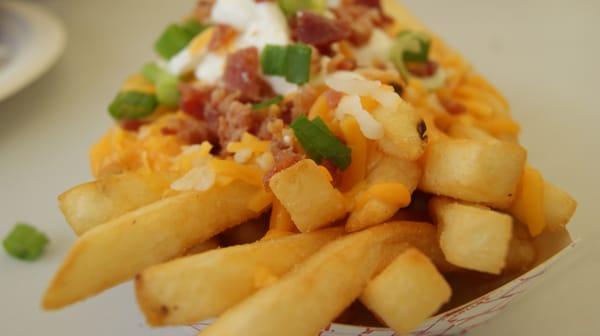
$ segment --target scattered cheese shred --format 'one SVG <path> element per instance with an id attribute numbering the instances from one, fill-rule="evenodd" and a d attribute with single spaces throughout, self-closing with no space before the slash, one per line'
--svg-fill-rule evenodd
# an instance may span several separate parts
<path id="1" fill-rule="evenodd" d="M 155 94 L 156 91 L 155 86 L 142 75 L 140 74 L 136 74 L 129 77 L 123 84 L 121 88 L 121 92 L 133 91 L 151 94 Z"/>
<path id="2" fill-rule="evenodd" d="M 356 208 L 363 207 L 370 199 L 376 199 L 386 203 L 396 205 L 401 207 L 405 207 L 409 205 L 411 201 L 411 195 L 409 190 L 401 183 L 379 183 L 370 187 L 356 198 Z"/>
<path id="3" fill-rule="evenodd" d="M 351 165 L 342 173 L 340 187 L 339 185 L 340 190 L 344 192 L 349 191 L 352 187 L 365 178 L 366 174 L 368 150 L 367 140 L 361 132 L 358 124 L 355 119 L 351 117 L 346 117 L 341 123 L 341 127 L 345 142 L 351 149 Z"/>
<path id="4" fill-rule="evenodd" d="M 206 29 L 192 40 L 189 44 L 188 50 L 192 54 L 198 54 L 204 52 L 212 38 L 215 29 L 212 27 Z"/>
<path id="5" fill-rule="evenodd" d="M 171 185 L 171 189 L 179 191 L 187 191 L 191 190 L 200 191 L 204 191 L 208 190 L 215 185 L 216 178 L 216 174 L 214 170 L 210 165 L 206 164 L 200 167 L 194 167 L 189 171 L 182 177 L 175 181 Z"/>
<path id="6" fill-rule="evenodd" d="M 235 153 L 245 149 L 249 149 L 254 153 L 264 153 L 270 149 L 270 141 L 262 141 L 247 132 L 243 134 L 241 141 L 237 142 L 230 142 L 227 147 L 227 152 Z"/>
<path id="7" fill-rule="evenodd" d="M 349 95 L 343 97 L 340 101 L 338 106 L 336 109 L 336 118 L 343 120 L 346 114 L 355 118 L 359 125 L 362 133 L 365 137 L 374 140 L 382 139 L 384 135 L 384 129 L 380 122 L 379 122 L 367 111 L 362 107 L 360 97 L 356 95 Z"/>
<path id="8" fill-rule="evenodd" d="M 322 93 L 315 101 L 312 105 L 309 111 L 308 116 L 309 119 L 312 120 L 318 117 L 322 119 L 327 126 L 334 134 L 339 135 L 340 133 L 339 125 L 335 122 L 333 118 L 333 114 L 329 105 L 326 93 Z"/>
<path id="9" fill-rule="evenodd" d="M 252 165 L 242 165 L 230 160 L 214 159 L 210 162 L 213 168 L 219 176 L 227 176 L 232 178 L 241 180 L 255 186 L 263 186 L 263 177 L 264 173 L 258 166 Z"/>

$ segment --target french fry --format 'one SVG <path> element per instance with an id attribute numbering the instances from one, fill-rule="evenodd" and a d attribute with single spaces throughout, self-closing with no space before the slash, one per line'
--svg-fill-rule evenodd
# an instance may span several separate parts
<path id="1" fill-rule="evenodd" d="M 385 156 L 377 162 L 366 178 L 366 189 L 378 183 L 395 182 L 403 184 L 411 193 L 415 190 L 418 184 L 421 172 L 417 163 L 398 158 Z M 361 230 L 367 227 L 382 223 L 390 219 L 401 207 L 398 205 L 372 198 L 362 206 L 355 209 L 351 212 L 346 225 L 346 231 L 351 232 Z"/>
<path id="2" fill-rule="evenodd" d="M 573 215 L 577 207 L 577 202 L 566 192 L 562 190 L 548 181 L 544 179 L 544 191 L 543 195 L 544 209 L 544 214 L 547 228 L 551 231 L 559 231 L 565 227 Z"/>
<path id="3" fill-rule="evenodd" d="M 425 146 L 427 142 L 425 137 L 426 127 L 424 122 L 415 109 L 403 101 L 394 109 L 383 107 L 376 108 L 372 113 L 374 118 L 381 123 L 384 129 L 384 137 L 378 141 L 380 147 L 386 154 L 412 161 L 417 159 L 423 154 Z"/>
<path id="4" fill-rule="evenodd" d="M 193 255 L 198 254 L 212 250 L 217 249 L 220 247 L 218 240 L 214 238 L 205 241 L 199 244 L 193 246 L 186 250 L 185 255 Z"/>
<path id="5" fill-rule="evenodd" d="M 485 142 L 466 139 L 447 139 L 430 144 L 426 155 L 420 187 L 424 191 L 439 195 L 447 196 L 470 202 L 481 203 L 499 208 L 507 208 L 514 199 L 518 184 L 524 168 L 526 153 L 524 149 L 517 144 L 506 142 Z"/>
<path id="6" fill-rule="evenodd" d="M 224 311 L 247 297 L 270 282 L 276 280 L 297 264 L 301 262 L 325 244 L 343 234 L 342 228 L 332 228 L 309 233 L 295 234 L 281 238 L 225 248 L 194 256 L 182 258 L 146 269 L 137 276 L 135 284 L 138 303 L 150 325 L 173 325 L 191 323 L 219 315 Z"/>
<path id="7" fill-rule="evenodd" d="M 129 279 L 139 272 L 149 266 L 169 260 L 182 254 L 190 247 L 208 239 L 226 229 L 259 215 L 247 208 L 248 201 L 256 194 L 258 187 L 249 185 L 240 181 L 235 181 L 225 187 L 216 187 L 205 192 L 188 192 L 161 200 L 123 215 L 82 235 L 74 244 L 52 281 L 43 299 L 43 308 L 48 309 L 56 309 L 86 298 Z"/>
<path id="8" fill-rule="evenodd" d="M 442 305 L 448 301 L 451 295 L 451 289 L 449 285 L 430 260 L 417 249 L 411 248 L 401 254 L 377 276 L 370 280 L 359 299 L 374 313 L 378 316 L 389 326 L 396 331 L 402 334 L 410 331 L 436 312 Z"/>
<path id="9" fill-rule="evenodd" d="M 511 238 L 513 222 L 511 217 L 482 206 L 465 204 L 445 198 L 435 197 L 430 200 L 430 208 L 433 216 L 436 220 L 438 227 L 440 246 L 446 258 L 450 263 L 467 269 L 494 274 L 499 274 L 505 266 Z"/>
<path id="10" fill-rule="evenodd" d="M 59 196 L 59 206 L 67 221 L 78 236 L 91 229 L 123 214 L 161 199 L 165 191 L 176 178 L 174 174 L 158 173 L 125 173 L 105 177 L 93 182 L 82 184 L 72 188 Z"/>
<path id="11" fill-rule="evenodd" d="M 537 259 L 537 251 L 532 238 L 526 228 L 523 225 L 513 224 L 513 234 L 509 244 L 508 253 L 506 259 L 506 264 L 503 269 L 503 273 L 525 272 L 531 268 Z"/>
<path id="12" fill-rule="evenodd" d="M 269 185 L 274 194 L 288 212 L 297 228 L 302 232 L 309 232 L 331 224 L 345 215 L 347 210 L 344 198 L 340 192 L 332 186 L 328 179 L 314 161 L 305 159 L 274 175 L 270 180 Z"/>
<path id="13" fill-rule="evenodd" d="M 203 331 L 202 336 L 231 335 L 260 336 L 281 335 L 284 329 L 286 336 L 295 336 L 314 335 L 344 310 L 353 300 L 357 298 L 370 278 L 386 267 L 393 258 L 413 244 L 422 244 L 423 235 L 430 235 L 430 229 L 435 230 L 430 224 L 411 222 L 392 222 L 373 227 L 341 238 L 328 244 L 294 270 L 272 285 L 261 290 L 246 300 L 227 311 L 212 325 Z"/>

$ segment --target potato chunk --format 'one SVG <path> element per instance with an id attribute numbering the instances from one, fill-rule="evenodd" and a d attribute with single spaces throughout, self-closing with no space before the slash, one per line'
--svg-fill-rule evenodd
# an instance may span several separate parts
<path id="1" fill-rule="evenodd" d="M 451 295 L 451 289 L 449 285 L 430 260 L 416 248 L 411 248 L 400 255 L 378 275 L 368 283 L 360 298 L 363 303 L 389 326 L 399 333 L 403 334 L 410 331 L 436 312 L 442 305 L 448 301 Z"/>
<path id="2" fill-rule="evenodd" d="M 440 246 L 448 262 L 457 266 L 472 270 L 495 274 L 499 274 L 505 266 L 512 233 L 513 220 L 509 215 L 503 214 L 481 206 L 464 204 L 444 198 L 437 197 L 430 200 L 430 207 L 433 217 L 437 220 Z"/>
<path id="3" fill-rule="evenodd" d="M 274 175 L 269 182 L 270 187 L 274 194 L 284 207 L 289 213 L 294 223 L 301 232 L 309 232 L 328 225 L 344 216 L 347 212 L 345 200 L 342 194 L 332 186 L 327 177 L 314 161 L 306 159 L 301 161 L 286 169 Z"/>
<path id="4" fill-rule="evenodd" d="M 425 123 L 416 110 L 403 101 L 394 109 L 379 107 L 372 112 L 374 118 L 381 123 L 384 129 L 384 137 L 378 141 L 382 150 L 387 154 L 408 160 L 416 160 L 423 154 L 426 143 L 426 127 Z"/>
<path id="5" fill-rule="evenodd" d="M 447 139 L 429 145 L 420 186 L 423 190 L 434 194 L 447 196 L 471 202 L 482 203 L 493 207 L 502 208 L 508 207 L 514 198 L 519 181 L 522 174 L 526 158 L 526 151 L 517 144 L 505 142 L 486 142 L 464 139 Z"/>
<path id="6" fill-rule="evenodd" d="M 543 202 L 544 204 L 544 212 L 547 229 L 551 231 L 557 231 L 563 228 L 567 224 L 577 208 L 577 202 L 566 192 L 546 180 L 545 179 L 544 184 Z"/>

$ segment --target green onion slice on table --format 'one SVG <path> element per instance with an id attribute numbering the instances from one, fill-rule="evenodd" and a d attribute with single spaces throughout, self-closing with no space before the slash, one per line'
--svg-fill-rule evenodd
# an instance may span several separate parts
<path id="1" fill-rule="evenodd" d="M 5 250 L 8 254 L 18 259 L 31 261 L 37 259 L 43 252 L 45 247 L 49 241 L 46 235 L 30 225 L 23 223 L 17 223 L 13 229 L 4 240 L 3 243 Z"/>

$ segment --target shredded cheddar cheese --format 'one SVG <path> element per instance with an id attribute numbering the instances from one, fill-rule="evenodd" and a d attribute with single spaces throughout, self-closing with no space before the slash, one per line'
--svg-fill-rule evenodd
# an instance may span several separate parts
<path id="1" fill-rule="evenodd" d="M 342 174 L 341 181 L 339 189 L 344 192 L 349 190 L 356 184 L 364 179 L 366 175 L 368 151 L 367 139 L 363 135 L 356 120 L 351 117 L 346 117 L 341 123 L 342 132 L 346 143 L 351 149 L 351 164 Z"/>
<path id="2" fill-rule="evenodd" d="M 265 152 L 270 149 L 270 141 L 262 141 L 247 132 L 243 134 L 241 141 L 237 142 L 230 142 L 227 147 L 227 152 L 235 153 L 247 149 L 251 150 L 254 153 L 260 154 Z"/>
<path id="3" fill-rule="evenodd" d="M 258 166 L 252 165 L 248 165 L 240 164 L 230 160 L 218 159 L 213 159 L 210 163 L 216 172 L 218 176 L 226 176 L 243 181 L 252 185 L 258 186 L 262 186 L 263 182 L 263 172 Z"/>
<path id="4" fill-rule="evenodd" d="M 213 27 L 206 29 L 192 40 L 189 45 L 188 49 L 191 54 L 198 54 L 205 51 L 208 45 L 212 38 L 213 34 L 215 30 Z"/>
<path id="5" fill-rule="evenodd" d="M 129 77 L 124 83 L 121 88 L 121 91 L 125 92 L 128 91 L 133 91 L 151 94 L 155 94 L 156 90 L 153 84 L 149 81 L 141 74 L 136 74 Z"/>

